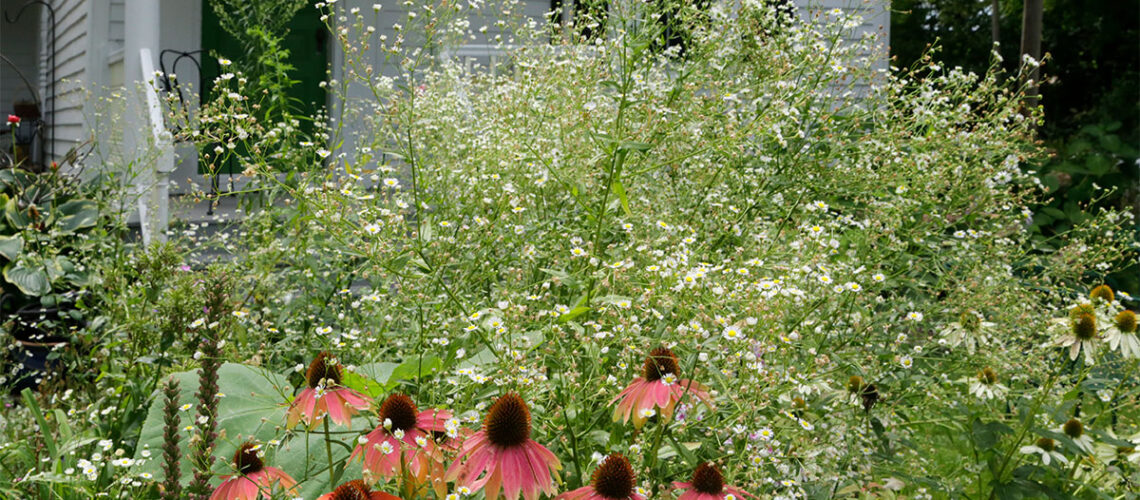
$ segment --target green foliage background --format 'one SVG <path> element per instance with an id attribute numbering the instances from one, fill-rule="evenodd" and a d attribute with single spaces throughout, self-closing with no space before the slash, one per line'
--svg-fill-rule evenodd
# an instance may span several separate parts
<path id="1" fill-rule="evenodd" d="M 1050 188 L 1052 200 L 1036 211 L 1034 222 L 1039 241 L 1049 246 L 1055 237 L 1088 216 L 1081 209 L 1092 203 L 1140 212 L 1140 147 L 1140 37 L 1140 2 L 1045 0 L 1042 50 L 1049 55 L 1043 68 L 1041 89 L 1044 120 L 1038 134 L 1050 153 L 1043 161 L 1026 166 L 1039 172 L 1043 183 Z M 991 63 L 991 0 L 895 0 L 892 4 L 891 55 L 895 66 L 908 67 L 920 62 L 932 43 L 938 47 L 934 59 L 949 67 L 959 66 L 983 74 Z M 999 0 L 1001 65 L 1008 70 L 1016 69 L 1019 61 L 1023 1 L 1019 0 Z M 1140 291 L 1140 280 L 1134 266 L 1100 278 L 1117 288 L 1136 294 Z M 1094 186 L 1116 189 L 1101 200 Z"/>

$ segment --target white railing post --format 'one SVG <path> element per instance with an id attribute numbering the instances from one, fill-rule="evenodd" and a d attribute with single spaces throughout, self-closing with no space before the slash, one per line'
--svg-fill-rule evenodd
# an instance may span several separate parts
<path id="1" fill-rule="evenodd" d="M 152 172 L 144 170 L 140 184 L 139 201 L 140 224 L 144 243 L 148 245 L 153 241 L 162 242 L 166 241 L 166 233 L 169 222 L 169 177 L 175 168 L 173 141 L 172 135 L 166 128 L 158 92 L 159 88 L 149 48 L 141 48 L 139 54 L 144 96 L 144 113 L 153 144 L 158 152 Z"/>

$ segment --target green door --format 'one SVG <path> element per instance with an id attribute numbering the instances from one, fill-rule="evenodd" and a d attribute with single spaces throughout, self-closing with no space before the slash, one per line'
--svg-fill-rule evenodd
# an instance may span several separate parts
<path id="1" fill-rule="evenodd" d="M 295 82 L 287 94 L 294 110 L 299 117 L 315 117 L 326 104 L 327 94 L 319 83 L 325 79 L 329 60 L 328 33 L 327 28 L 320 18 L 321 14 L 311 3 L 300 10 L 287 25 L 288 33 L 281 47 L 289 51 L 288 61 L 294 68 L 289 75 Z M 205 96 L 212 96 L 213 80 L 223 72 L 215 55 L 235 61 L 243 61 L 244 55 L 240 42 L 221 28 L 210 0 L 201 0 L 202 12 L 202 58 L 201 85 Z M 236 173 L 241 169 L 232 164 L 222 168 L 220 173 Z M 302 128 L 311 133 L 314 124 L 310 121 L 302 121 Z M 207 162 L 199 161 L 199 173 L 205 173 Z"/>

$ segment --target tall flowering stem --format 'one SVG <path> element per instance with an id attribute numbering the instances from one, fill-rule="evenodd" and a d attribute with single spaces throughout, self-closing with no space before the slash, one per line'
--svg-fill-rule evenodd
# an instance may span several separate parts
<path id="1" fill-rule="evenodd" d="M 214 444 L 217 438 L 216 423 L 219 390 L 218 383 L 218 373 L 221 363 L 221 324 L 228 317 L 232 307 L 229 301 L 229 281 L 225 274 L 213 273 L 207 281 L 205 286 L 207 327 L 202 330 L 202 340 L 199 350 L 201 368 L 198 373 L 200 381 L 199 389 L 197 393 L 198 405 L 195 436 L 191 439 L 191 461 L 194 471 L 194 477 L 188 488 L 188 497 L 194 500 L 208 500 L 210 493 L 209 481 L 212 476 L 213 454 Z"/>
<path id="2" fill-rule="evenodd" d="M 164 479 L 161 490 L 161 498 L 165 500 L 175 500 L 180 498 L 181 489 L 180 480 L 180 461 L 181 453 L 179 446 L 180 419 L 178 414 L 179 406 L 179 381 L 172 376 L 163 387 L 164 399 L 163 413 L 164 417 L 163 440 L 163 465 Z"/>

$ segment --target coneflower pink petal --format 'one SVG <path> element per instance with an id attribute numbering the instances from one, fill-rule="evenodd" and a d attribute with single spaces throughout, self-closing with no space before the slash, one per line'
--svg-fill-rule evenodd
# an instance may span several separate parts
<path id="1" fill-rule="evenodd" d="M 445 427 L 446 422 L 452 418 L 452 412 L 432 409 L 418 413 L 416 427 L 428 431 L 434 431 L 441 432 L 446 430 Z"/>
<path id="2" fill-rule="evenodd" d="M 235 498 L 234 493 L 230 491 L 236 485 L 236 480 L 232 479 L 224 481 L 215 489 L 210 498 L 210 500 L 231 500 Z"/>
<path id="3" fill-rule="evenodd" d="M 498 498 L 502 484 L 502 460 L 500 459 L 491 464 L 491 469 L 483 481 L 482 490 L 483 488 L 487 500 L 494 500 Z"/>
<path id="4" fill-rule="evenodd" d="M 359 410 L 367 409 L 371 404 L 371 398 L 359 393 L 353 389 L 341 388 L 334 391 L 336 393 L 349 405 L 353 408 Z"/>

